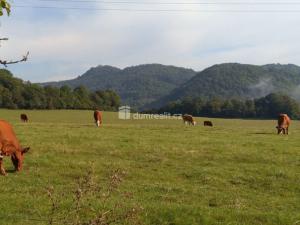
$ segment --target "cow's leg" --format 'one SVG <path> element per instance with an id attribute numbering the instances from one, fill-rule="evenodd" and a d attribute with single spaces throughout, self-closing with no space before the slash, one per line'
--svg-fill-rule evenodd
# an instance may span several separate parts
<path id="1" fill-rule="evenodd" d="M 286 133 L 288 136 L 288 126 L 286 129 Z"/>
<path id="2" fill-rule="evenodd" d="M 4 156 L 0 155 L 0 174 L 5 176 L 6 174 L 6 172 L 3 166 L 3 157 Z"/>

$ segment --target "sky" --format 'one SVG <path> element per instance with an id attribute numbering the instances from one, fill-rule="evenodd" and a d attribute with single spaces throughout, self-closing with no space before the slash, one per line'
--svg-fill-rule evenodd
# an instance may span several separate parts
<path id="1" fill-rule="evenodd" d="M 17 77 L 34 82 L 54 81 L 74 78 L 82 74 L 90 68 L 100 65 L 108 65 L 124 68 L 128 66 L 150 63 L 158 63 L 189 68 L 199 71 L 215 64 L 234 62 L 260 65 L 272 63 L 278 63 L 285 64 L 290 63 L 300 65 L 300 1 L 289 2 L 277 0 L 253 1 L 239 0 L 226 1 L 198 0 L 159 0 L 155 1 L 133 0 L 108 1 L 92 0 L 12 0 L 12 15 L 0 17 L 0 37 L 8 37 L 9 41 L 1 42 L 0 53 L 0 59 L 18 59 L 28 51 L 30 52 L 28 62 L 11 65 L 7 68 Z M 35 7 L 55 7 L 53 8 L 33 8 Z"/>

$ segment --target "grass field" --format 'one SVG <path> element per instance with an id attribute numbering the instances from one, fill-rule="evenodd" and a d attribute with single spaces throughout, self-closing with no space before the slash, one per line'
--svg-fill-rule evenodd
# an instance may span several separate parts
<path id="1" fill-rule="evenodd" d="M 91 111 L 24 111 L 29 117 L 30 122 L 26 124 L 19 121 L 20 110 L 0 110 L 0 118 L 12 123 L 22 145 L 31 147 L 25 158 L 24 170 L 20 173 L 9 172 L 7 177 L 0 177 L 0 224 L 76 224 L 81 224 L 101 213 L 102 219 L 114 224 L 226 224 L 230 225 L 245 224 L 295 225 L 300 223 L 300 122 L 292 121 L 289 136 L 276 135 L 276 121 L 213 119 L 214 127 L 210 128 L 199 125 L 195 127 L 186 126 L 179 120 L 119 120 L 116 113 L 104 113 L 104 126 L 98 129 L 94 124 Z M 9 158 L 5 158 L 5 167 L 8 171 L 14 169 Z M 198 124 L 202 124 L 204 118 L 197 118 Z"/>

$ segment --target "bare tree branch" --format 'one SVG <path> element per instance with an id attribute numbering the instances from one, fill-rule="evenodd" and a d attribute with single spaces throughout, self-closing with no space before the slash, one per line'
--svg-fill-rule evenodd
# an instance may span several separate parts
<path id="1" fill-rule="evenodd" d="M 8 41 L 8 38 L 0 38 L 0 48 L 1 46 L 1 41 Z"/>
<path id="2" fill-rule="evenodd" d="M 4 65 L 6 68 L 8 64 L 15 64 L 21 62 L 27 61 L 29 54 L 29 52 L 27 52 L 27 54 L 22 57 L 22 59 L 14 61 L 10 60 L 12 61 L 0 60 L 0 64 Z"/>
<path id="3" fill-rule="evenodd" d="M 9 17 L 9 14 L 10 16 L 11 6 L 8 2 L 8 0 L 0 0 L 0 16 L 2 16 L 4 15 L 3 11 L 7 11 L 6 12 Z M 15 64 L 21 62 L 27 61 L 29 53 L 28 51 L 27 54 L 23 56 L 20 60 L 13 61 L 13 60 L 8 61 L 6 60 L 1 60 L 0 58 L 0 65 L 4 65 L 6 68 L 8 64 Z M 6 41 L 9 39 L 7 38 L 0 38 L 0 41 Z"/>

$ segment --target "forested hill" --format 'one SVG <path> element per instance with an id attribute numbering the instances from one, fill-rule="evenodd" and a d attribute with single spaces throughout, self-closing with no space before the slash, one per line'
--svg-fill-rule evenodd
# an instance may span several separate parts
<path id="1" fill-rule="evenodd" d="M 155 108 L 163 106 L 168 102 L 186 98 L 189 97 L 199 97 L 206 101 L 214 98 L 225 99 L 250 99 L 263 97 L 271 93 L 280 93 L 287 94 L 298 100 L 300 99 L 300 67 L 290 64 L 286 65 L 276 64 L 272 64 L 260 66 L 232 63 L 223 64 L 215 65 L 198 73 L 188 81 L 179 87 L 175 89 L 168 95 L 149 105 L 148 108 Z"/>
<path id="2" fill-rule="evenodd" d="M 229 100 L 221 99 L 217 99 L 217 98 L 206 101 L 198 97 L 194 98 L 185 98 L 185 99 L 169 103 L 163 107 L 157 110 L 157 109 L 150 110 L 147 112 L 156 113 L 162 113 L 166 112 L 174 114 L 183 114 L 187 113 L 195 116 L 208 117 L 233 118 L 266 118 L 273 119 L 277 118 L 280 113 L 285 113 L 289 115 L 292 119 L 300 119 L 300 104 L 289 96 L 276 93 L 271 93 L 264 97 L 256 99 L 247 100 L 227 99 Z"/>
<path id="3" fill-rule="evenodd" d="M 0 108 L 21 109 L 88 109 L 117 110 L 119 106 L 120 100 L 119 96 L 114 92 L 110 90 L 90 91 L 83 86 L 80 86 L 73 89 L 67 86 L 63 86 L 59 88 L 48 86 L 42 87 L 36 84 L 33 84 L 29 82 L 25 82 L 20 79 L 14 77 L 9 71 L 0 68 Z"/>
<path id="4" fill-rule="evenodd" d="M 82 85 L 86 86 L 89 90 L 100 90 L 111 89 L 117 92 L 120 96 L 123 104 L 128 104 L 134 107 L 138 108 L 157 100 L 162 97 L 169 94 L 173 90 L 193 77 L 196 73 L 194 70 L 171 66 L 167 66 L 159 64 L 146 64 L 144 65 L 129 67 L 121 70 L 115 67 L 107 66 L 100 66 L 92 68 L 82 75 L 75 79 L 56 82 L 43 83 L 42 86 L 49 85 L 59 87 L 67 85 L 73 88 Z"/>

